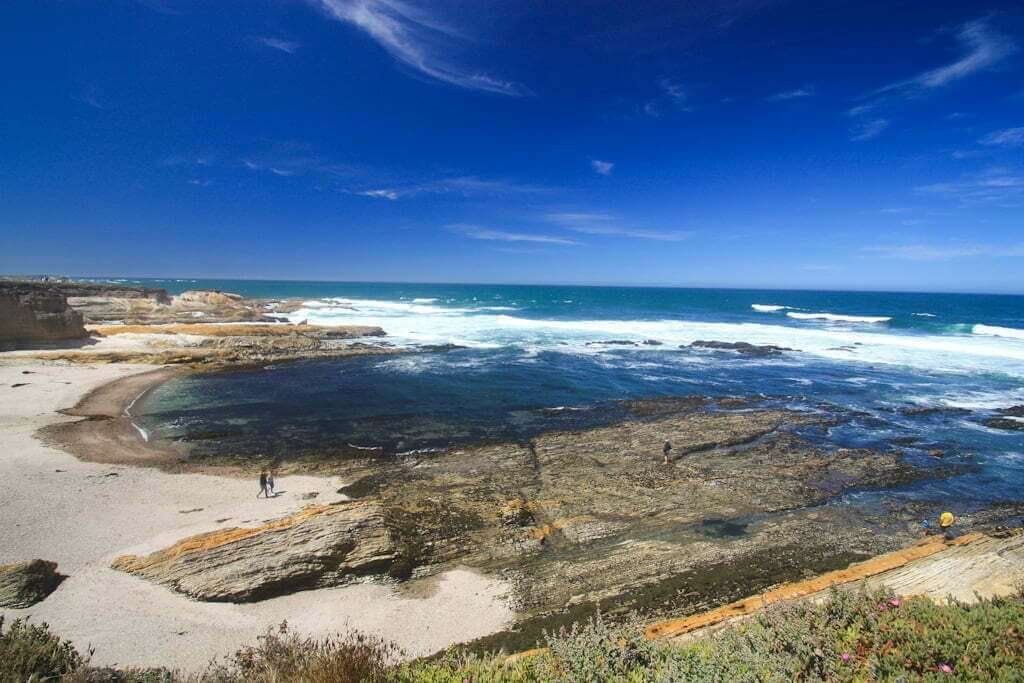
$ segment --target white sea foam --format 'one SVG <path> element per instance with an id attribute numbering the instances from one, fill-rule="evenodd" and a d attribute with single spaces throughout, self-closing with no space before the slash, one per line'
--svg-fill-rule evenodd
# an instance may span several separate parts
<path id="1" fill-rule="evenodd" d="M 1011 328 L 996 326 L 992 326 L 981 324 L 975 324 L 972 329 L 973 334 L 980 335 L 1001 337 L 1024 340 L 1024 329 Z"/>
<path id="2" fill-rule="evenodd" d="M 1017 339 L 991 335 L 906 333 L 880 328 L 870 330 L 834 325 L 828 318 L 815 325 L 816 317 L 799 326 L 782 324 L 707 322 L 679 320 L 598 320 L 532 319 L 487 307 L 465 307 L 363 299 L 323 299 L 288 315 L 293 322 L 307 319 L 310 323 L 326 325 L 368 325 L 382 327 L 396 344 L 454 344 L 478 348 L 514 347 L 533 355 L 542 352 L 572 353 L 600 358 L 604 354 L 664 353 L 685 363 L 712 362 L 700 354 L 680 353 L 679 348 L 699 339 L 781 346 L 800 350 L 805 355 L 791 354 L 784 360 L 798 363 L 813 358 L 850 362 L 899 365 L 930 371 L 991 372 L 1024 377 L 1024 345 Z M 607 340 L 637 341 L 638 346 L 592 345 Z M 642 345 L 648 338 L 662 342 L 661 346 Z M 763 362 L 777 364 L 785 361 L 772 358 Z"/>
<path id="3" fill-rule="evenodd" d="M 790 307 L 779 305 L 757 304 L 752 304 L 751 307 L 754 310 L 760 312 L 777 312 L 786 309 Z"/>
<path id="4" fill-rule="evenodd" d="M 915 313 L 911 314 L 914 316 L 923 317 L 936 317 L 936 315 L 934 314 L 922 312 L 920 313 Z"/>
<path id="5" fill-rule="evenodd" d="M 415 304 L 430 304 L 435 303 L 439 300 L 436 298 L 415 298 L 411 301 Z"/>
<path id="6" fill-rule="evenodd" d="M 831 322 L 872 323 L 884 323 L 889 321 L 892 317 L 878 316 L 857 316 L 828 313 L 807 313 L 789 312 L 785 315 L 792 318 L 802 320 L 823 320 Z"/>

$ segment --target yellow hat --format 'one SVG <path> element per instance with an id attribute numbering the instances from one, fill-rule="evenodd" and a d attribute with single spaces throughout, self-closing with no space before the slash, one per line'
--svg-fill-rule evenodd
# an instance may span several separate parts
<path id="1" fill-rule="evenodd" d="M 946 527 L 951 526 L 954 522 L 954 515 L 950 512 L 947 511 L 942 513 L 939 518 L 939 522 L 941 527 Z"/>

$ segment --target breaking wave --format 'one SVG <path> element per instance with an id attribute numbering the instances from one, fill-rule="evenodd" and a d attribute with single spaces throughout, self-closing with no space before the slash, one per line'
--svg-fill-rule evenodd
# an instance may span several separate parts
<path id="1" fill-rule="evenodd" d="M 752 304 L 751 307 L 754 310 L 760 312 L 776 312 L 790 308 L 791 307 L 779 305 L 756 304 Z"/>
<path id="2" fill-rule="evenodd" d="M 973 334 L 978 335 L 1001 337 L 1024 340 L 1024 329 L 1011 328 L 996 326 L 992 326 L 981 324 L 975 324 L 972 329 Z"/>
<path id="3" fill-rule="evenodd" d="M 806 313 L 788 312 L 786 316 L 800 320 L 823 320 L 831 322 L 872 323 L 872 324 L 885 323 L 891 320 L 891 317 L 883 316 L 857 316 L 828 313 Z"/>
<path id="4" fill-rule="evenodd" d="M 991 372 L 1024 377 L 1024 346 L 1017 341 L 1024 331 L 992 327 L 1001 334 L 974 331 L 978 334 L 943 334 L 881 329 L 856 329 L 830 324 L 834 322 L 885 322 L 888 318 L 874 317 L 787 313 L 806 324 L 707 321 L 671 319 L 575 319 L 526 317 L 489 306 L 450 306 L 364 299 L 326 299 L 311 303 L 288 315 L 291 320 L 324 325 L 368 325 L 382 327 L 397 345 L 428 345 L 451 344 L 480 349 L 514 348 L 530 356 L 544 351 L 592 355 L 632 353 L 682 353 L 681 349 L 699 339 L 781 346 L 808 354 L 803 358 L 906 366 L 928 371 Z M 616 344 L 594 343 L 612 341 Z"/>

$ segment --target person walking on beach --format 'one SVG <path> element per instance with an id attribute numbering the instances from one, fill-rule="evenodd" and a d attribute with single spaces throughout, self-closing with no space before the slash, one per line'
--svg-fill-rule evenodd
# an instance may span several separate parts
<path id="1" fill-rule="evenodd" d="M 256 497 L 259 498 L 261 493 L 265 497 L 269 497 L 268 492 L 268 475 L 266 470 L 261 470 L 259 479 L 260 491 L 258 492 Z"/>
<path id="2" fill-rule="evenodd" d="M 663 464 L 670 464 L 669 456 L 672 449 L 672 445 L 670 441 L 666 440 L 663 446 Z"/>
<path id="3" fill-rule="evenodd" d="M 273 470 L 270 470 L 267 476 L 267 485 L 268 497 L 275 497 L 274 488 L 275 484 Z"/>

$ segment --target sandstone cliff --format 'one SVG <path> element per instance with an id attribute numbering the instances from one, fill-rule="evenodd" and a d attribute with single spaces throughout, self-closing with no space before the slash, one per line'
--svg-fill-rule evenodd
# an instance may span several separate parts
<path id="1" fill-rule="evenodd" d="M 88 337 L 81 314 L 70 307 L 65 296 L 59 291 L 47 285 L 23 282 L 0 282 L 0 347 L 20 347 L 39 342 L 56 341 Z"/>

